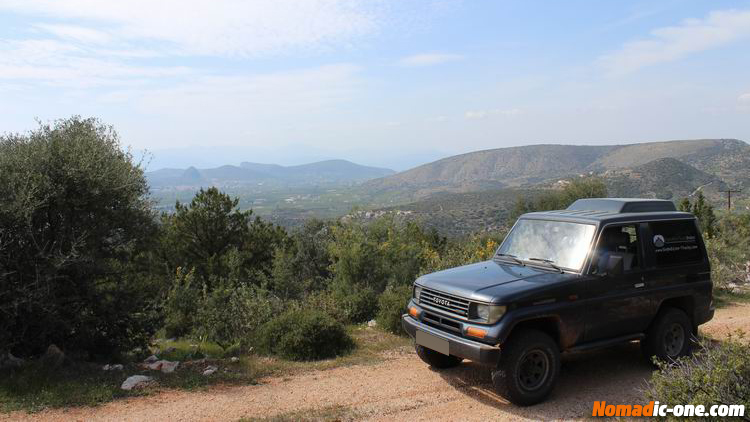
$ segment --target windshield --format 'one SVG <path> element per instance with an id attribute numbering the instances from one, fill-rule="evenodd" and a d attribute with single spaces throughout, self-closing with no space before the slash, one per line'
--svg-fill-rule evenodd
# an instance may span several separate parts
<path id="1" fill-rule="evenodd" d="M 537 262 L 541 265 L 548 264 L 553 264 L 559 267 L 575 271 L 579 271 L 585 259 L 595 231 L 595 225 L 576 223 L 528 219 L 520 219 L 515 225 L 497 252 L 498 256 L 504 255 L 526 261 Z"/>

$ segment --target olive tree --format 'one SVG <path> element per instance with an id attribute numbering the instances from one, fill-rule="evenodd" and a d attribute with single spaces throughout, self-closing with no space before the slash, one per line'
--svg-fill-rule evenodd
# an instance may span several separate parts
<path id="1" fill-rule="evenodd" d="M 26 134 L 11 134 L 0 137 L 0 346 L 22 355 L 38 353 L 52 343 L 69 350 L 77 349 L 95 354 L 106 354 L 143 343 L 152 329 L 148 280 L 140 264 L 154 237 L 155 221 L 147 197 L 147 186 L 142 169 L 121 146 L 117 132 L 97 120 L 74 117 L 39 126 Z"/>

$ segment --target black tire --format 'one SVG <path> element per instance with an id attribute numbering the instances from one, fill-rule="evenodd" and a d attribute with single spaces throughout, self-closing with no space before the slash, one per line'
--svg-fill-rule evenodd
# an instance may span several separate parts
<path id="1" fill-rule="evenodd" d="M 492 379 L 496 391 L 512 403 L 521 406 L 527 406 L 543 402 L 554 388 L 559 374 L 560 366 L 560 354 L 558 346 L 550 336 L 538 330 L 529 329 L 514 334 L 506 341 L 507 346 L 502 349 L 500 361 L 497 370 L 492 373 Z"/>
<path id="2" fill-rule="evenodd" d="M 654 356 L 658 359 L 664 361 L 670 361 L 680 357 L 689 355 L 692 349 L 692 340 L 693 326 L 691 320 L 682 310 L 674 308 L 666 308 L 659 313 L 646 334 L 646 338 L 642 341 L 641 346 L 644 355 L 650 360 Z"/>
<path id="3" fill-rule="evenodd" d="M 445 369 L 457 366 L 461 363 L 463 359 L 452 355 L 446 355 L 420 345 L 416 344 L 415 347 L 417 355 L 426 363 L 432 367 L 438 369 Z"/>

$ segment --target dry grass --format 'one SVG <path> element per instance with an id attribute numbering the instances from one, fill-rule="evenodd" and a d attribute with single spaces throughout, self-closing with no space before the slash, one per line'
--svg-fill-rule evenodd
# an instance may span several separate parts
<path id="1" fill-rule="evenodd" d="M 313 370 L 325 370 L 343 366 L 375 364 L 386 359 L 388 353 L 400 353 L 410 345 L 410 339 L 362 326 L 352 326 L 348 328 L 357 346 L 351 353 L 328 360 L 304 362 L 296 362 L 250 354 L 239 357 L 239 362 L 231 362 L 220 347 L 213 344 L 196 344 L 189 341 L 159 341 L 154 351 L 161 359 L 182 361 L 177 370 L 170 374 L 146 370 L 135 363 L 126 364 L 124 371 L 102 371 L 100 364 L 82 363 L 55 369 L 46 368 L 39 363 L 30 363 L 21 368 L 0 373 L 0 412 L 19 410 L 33 412 L 48 408 L 78 406 L 93 406 L 120 398 L 151 394 L 166 389 L 192 390 L 205 388 L 215 385 L 248 385 L 256 383 L 263 377 L 276 376 L 285 376 Z M 138 391 L 126 392 L 119 388 L 126 377 L 137 374 L 153 376 L 157 382 L 154 386 Z M 203 376 L 202 371 L 209 365 L 219 366 L 219 371 L 210 376 Z"/>

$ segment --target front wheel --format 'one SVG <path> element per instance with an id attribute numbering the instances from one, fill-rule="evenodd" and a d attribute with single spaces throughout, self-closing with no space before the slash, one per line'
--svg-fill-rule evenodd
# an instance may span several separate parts
<path id="1" fill-rule="evenodd" d="M 463 359 L 452 355 L 446 355 L 420 345 L 416 344 L 415 349 L 417 354 L 421 359 L 423 361 L 432 367 L 438 369 L 445 369 L 457 366 L 461 363 Z"/>
<path id="2" fill-rule="evenodd" d="M 556 382 L 560 368 L 560 354 L 557 345 L 550 336 L 540 331 L 534 330 L 526 330 L 513 335 L 506 343 L 507 347 L 502 351 L 498 369 L 492 373 L 493 384 L 497 392 L 514 404 L 522 406 L 529 406 L 543 401 L 551 392 Z"/>

